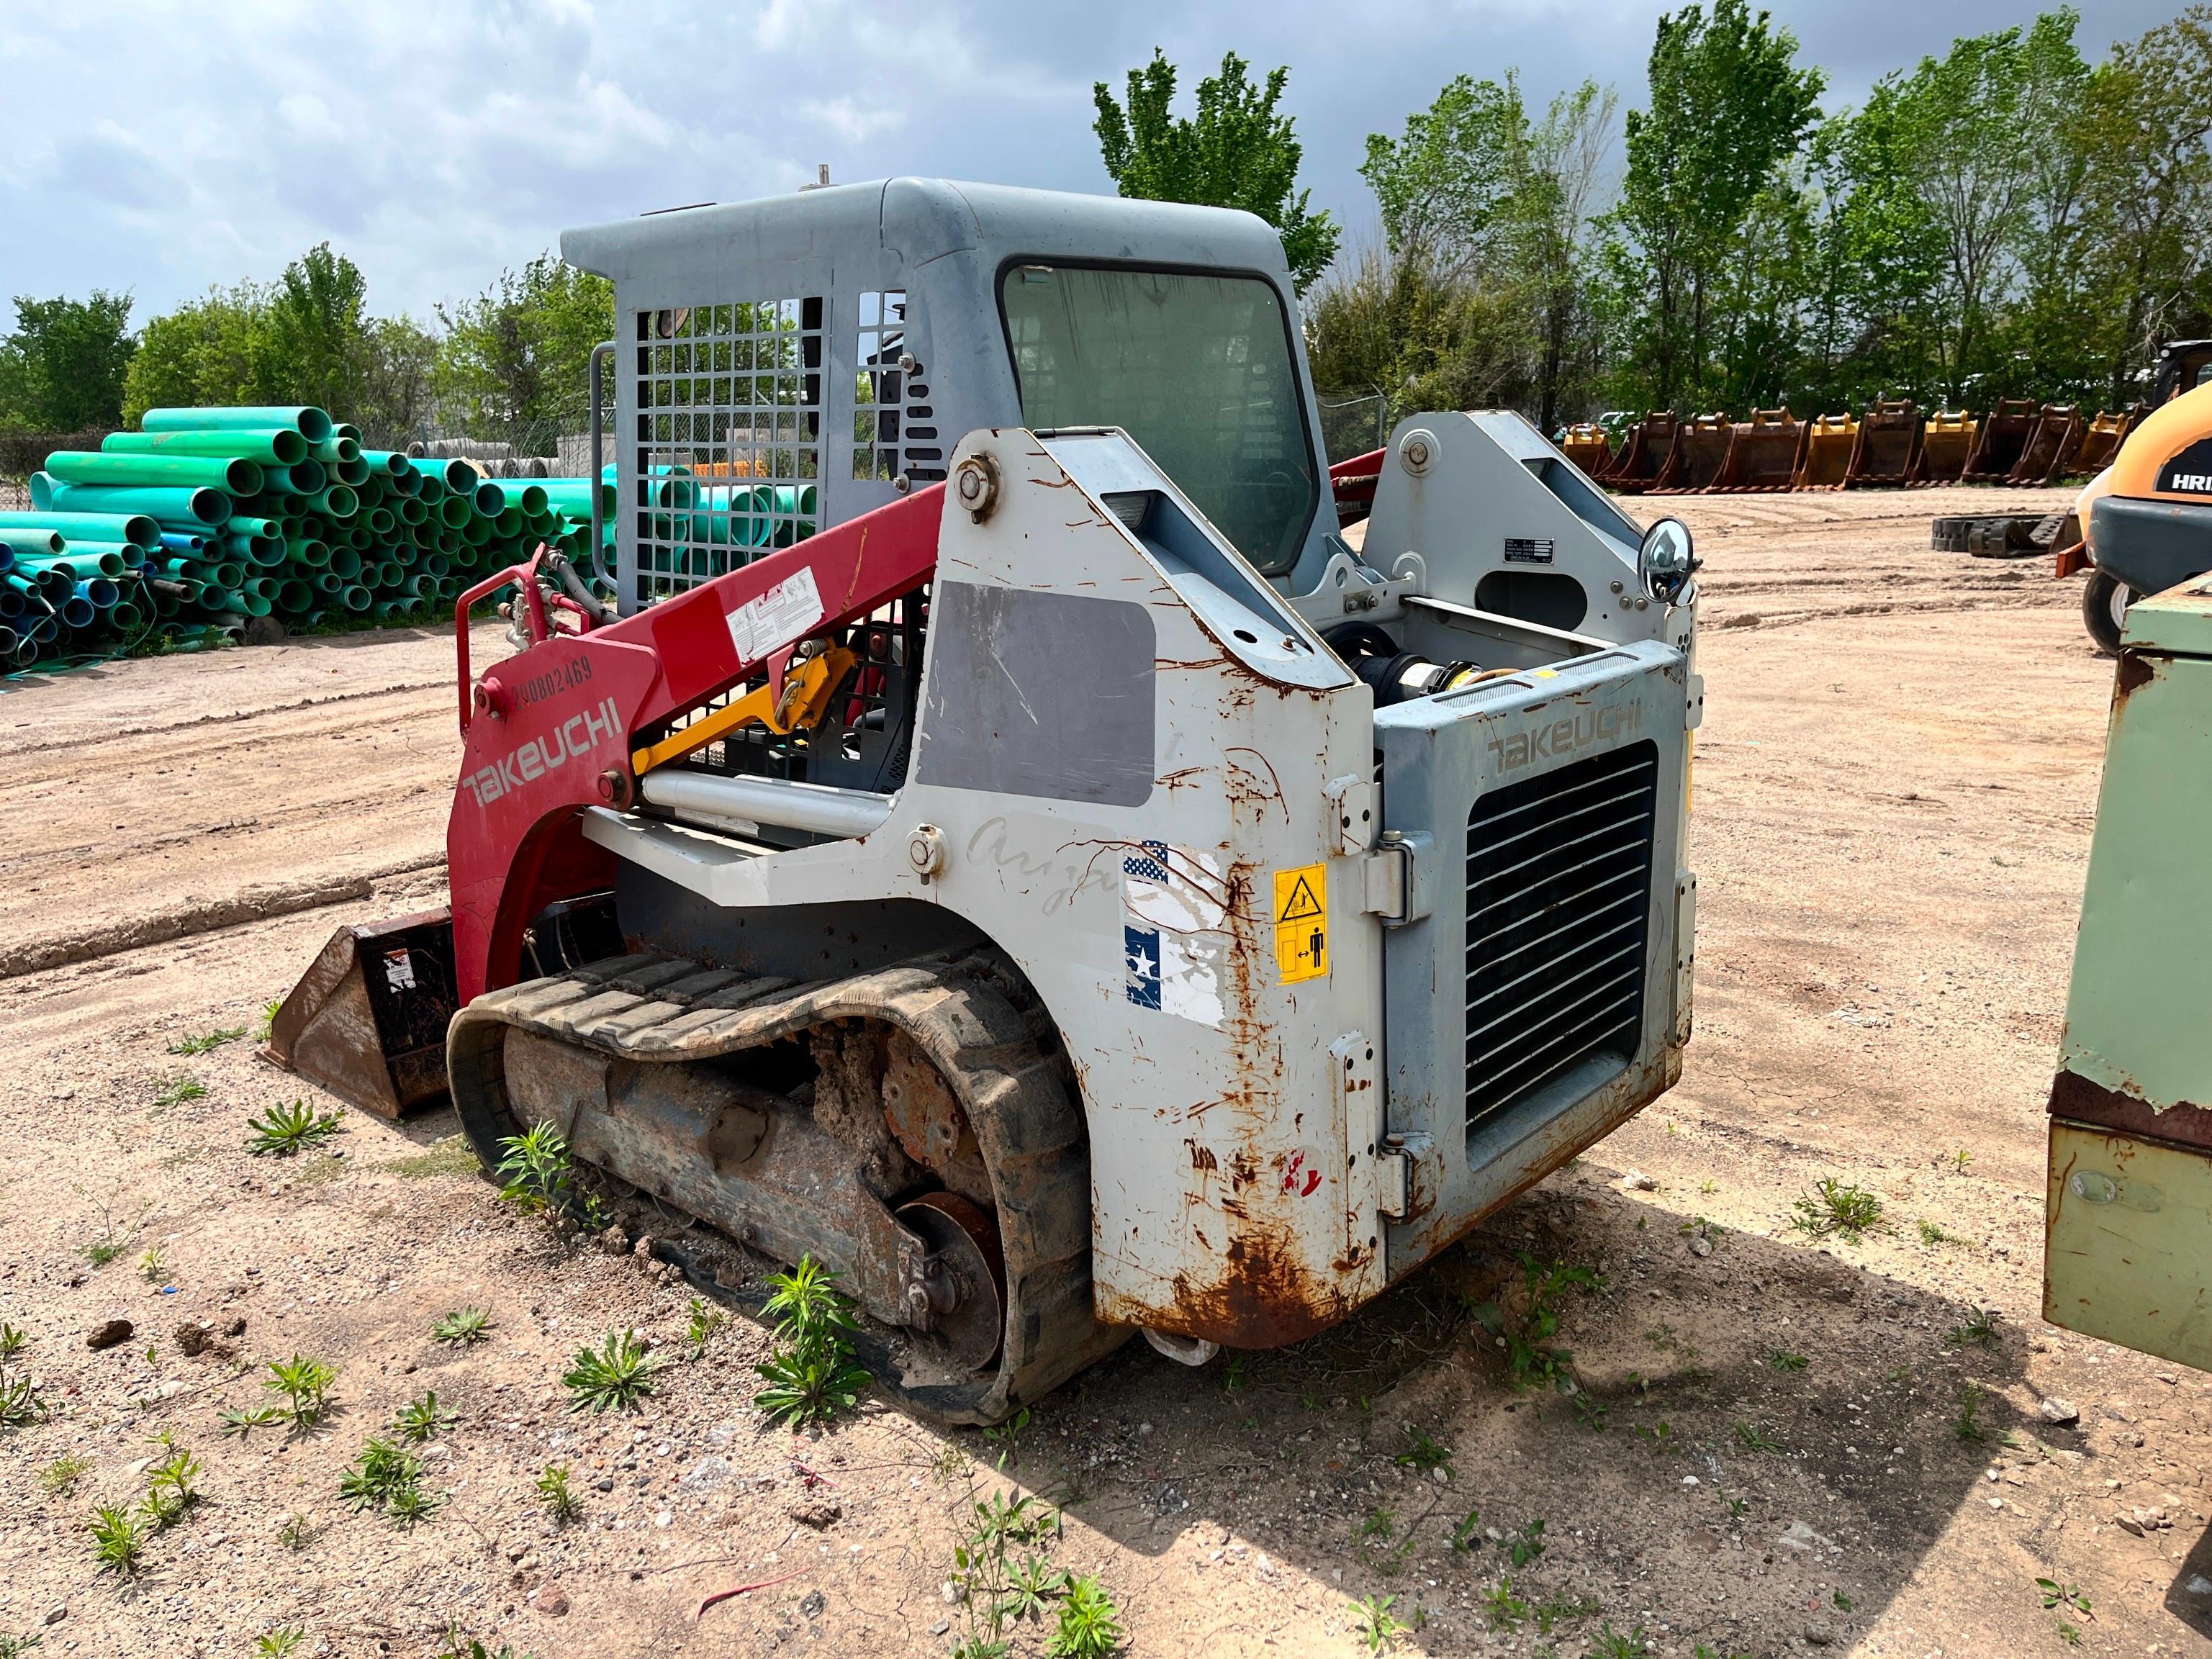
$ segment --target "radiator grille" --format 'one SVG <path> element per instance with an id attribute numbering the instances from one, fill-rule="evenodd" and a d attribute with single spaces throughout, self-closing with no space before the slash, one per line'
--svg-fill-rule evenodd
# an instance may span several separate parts
<path id="1" fill-rule="evenodd" d="M 1507 1109 L 1580 1062 L 1605 1051 L 1632 1058 L 1640 1034 L 1656 796 L 1656 750 L 1646 740 L 1485 793 L 1470 811 L 1467 860 L 1466 1062 L 1469 1127 Z"/>

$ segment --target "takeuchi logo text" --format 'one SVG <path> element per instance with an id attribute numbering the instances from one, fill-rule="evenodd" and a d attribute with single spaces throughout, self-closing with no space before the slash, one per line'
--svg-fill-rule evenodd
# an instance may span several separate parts
<path id="1" fill-rule="evenodd" d="M 1495 769 L 1503 772 L 1522 768 L 1534 761 L 1565 756 L 1595 743 L 1613 740 L 1641 731 L 1642 704 L 1607 705 L 1534 726 L 1488 742 Z"/>
<path id="2" fill-rule="evenodd" d="M 608 697 L 592 708 L 574 715 L 550 733 L 527 740 L 496 761 L 465 775 L 461 781 L 482 808 L 573 759 L 582 760 L 610 734 L 618 740 L 624 735 L 615 698 Z"/>

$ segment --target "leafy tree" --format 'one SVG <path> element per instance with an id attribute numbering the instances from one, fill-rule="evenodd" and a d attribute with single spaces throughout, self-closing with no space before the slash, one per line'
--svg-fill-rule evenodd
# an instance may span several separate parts
<path id="1" fill-rule="evenodd" d="M 364 329 L 364 360 L 359 398 L 349 417 L 360 427 L 374 447 L 401 447 L 432 423 L 435 409 L 434 385 L 440 341 L 404 315 L 370 319 Z"/>
<path id="2" fill-rule="evenodd" d="M 1803 401 L 1809 409 L 1860 408 L 1885 395 L 1923 397 L 1938 382 L 1940 318 L 1935 298 L 1943 253 L 1941 236 L 1912 180 L 1909 145 L 1896 118 L 1895 100 L 1879 89 L 1863 110 L 1832 118 L 1818 132 L 1810 149 L 1807 170 L 1814 198 L 1802 347 Z"/>
<path id="3" fill-rule="evenodd" d="M 95 289 L 88 300 L 15 298 L 15 328 L 0 345 L 0 422 L 11 422 L 34 431 L 73 432 L 118 424 L 125 378 L 135 346 L 127 327 L 132 297 Z"/>
<path id="4" fill-rule="evenodd" d="M 2078 128 L 2088 165 L 2083 185 L 2094 224 L 2093 278 L 2113 322 L 2106 343 L 2111 397 L 2116 405 L 2133 394 L 2132 377 L 2148 366 L 2160 339 L 2205 328 L 2206 231 L 2212 210 L 2212 8 L 2198 3 L 2133 42 L 2118 45 L 2091 76 Z"/>
<path id="5" fill-rule="evenodd" d="M 1796 65 L 1796 39 L 1740 0 L 1715 0 L 1710 20 L 1697 3 L 1660 18 L 1649 64 L 1649 108 L 1628 113 L 1625 127 L 1626 164 L 1610 261 L 1632 345 L 1631 388 L 1657 405 L 1709 398 L 1718 386 L 1712 362 L 1716 316 L 1724 288 L 1738 276 L 1746 223 L 1800 150 L 1816 122 L 1823 76 L 1819 70 Z"/>
<path id="6" fill-rule="evenodd" d="M 1954 399 L 1972 384 L 1985 392 L 2003 390 L 2007 374 L 1991 374 L 2008 358 L 2001 313 L 2022 283 L 2024 263 L 2036 265 L 2046 303 L 2054 297 L 2050 285 L 2063 280 L 2073 238 L 2082 169 L 2067 155 L 2069 127 L 2086 88 L 2086 75 L 2071 39 L 2077 15 L 2062 9 L 2039 16 L 2027 32 L 2017 27 L 1956 40 L 1947 54 L 1879 81 L 1868 106 L 1893 125 L 1903 183 L 1923 204 L 1942 249 L 1935 304 L 1939 315 L 1942 390 Z"/>
<path id="7" fill-rule="evenodd" d="M 549 252 L 530 261 L 520 270 L 507 270 L 485 292 L 439 315 L 448 330 L 438 356 L 434 386 L 449 415 L 473 435 L 504 437 L 519 425 L 579 431 L 587 412 L 589 353 L 614 332 L 613 289 L 608 280 L 569 266 Z"/>
<path id="8" fill-rule="evenodd" d="M 351 411 L 359 406 L 369 366 L 369 348 L 365 315 L 366 278 L 353 262 L 323 242 L 289 265 L 269 294 L 266 312 L 267 351 L 275 384 L 285 389 L 285 401 L 311 404 L 329 410 Z"/>
<path id="9" fill-rule="evenodd" d="M 1361 173 L 1374 191 L 1388 244 L 1395 254 L 1422 253 L 1445 275 L 1455 276 L 1513 257 L 1517 203 L 1530 173 L 1528 119 L 1515 74 L 1510 71 L 1502 83 L 1461 75 L 1445 86 L 1428 109 L 1408 117 L 1402 137 L 1369 134 Z"/>
<path id="10" fill-rule="evenodd" d="M 1126 105 L 1116 102 L 1106 82 L 1095 83 L 1096 131 L 1105 167 L 1121 196 L 1243 209 L 1279 229 L 1296 289 L 1302 295 L 1334 259 L 1341 234 L 1329 214 L 1309 210 L 1310 191 L 1295 188 L 1303 149 L 1295 137 L 1293 119 L 1277 107 L 1287 82 L 1288 68 L 1273 70 L 1261 88 L 1251 83 L 1247 64 L 1233 52 L 1224 55 L 1219 73 L 1200 82 L 1195 118 L 1171 116 L 1178 72 L 1158 48 L 1148 64 L 1127 75 Z"/>
<path id="11" fill-rule="evenodd" d="M 1514 75 L 1498 82 L 1460 76 L 1446 85 L 1429 108 L 1409 118 L 1401 137 L 1370 135 L 1362 173 L 1376 192 L 1391 268 L 1364 254 L 1316 306 L 1316 371 L 1360 376 L 1343 382 L 1403 388 L 1399 397 L 1482 394 L 1482 401 L 1528 403 L 1547 429 L 1565 406 L 1582 403 L 1594 358 L 1595 322 L 1588 304 L 1585 234 L 1615 106 L 1613 94 L 1589 82 L 1555 100 L 1540 121 L 1532 121 Z M 1373 344 L 1346 354 L 1362 338 Z"/>
<path id="12" fill-rule="evenodd" d="M 412 437 L 430 419 L 435 339 L 406 317 L 378 319 L 367 314 L 365 278 L 356 265 L 325 243 L 306 253 L 270 285 L 247 282 L 210 293 L 146 324 L 125 389 L 123 417 L 134 426 L 149 408 L 185 405 L 313 404 L 358 425 L 378 447 L 396 446 Z"/>
<path id="13" fill-rule="evenodd" d="M 126 378 L 122 408 L 123 421 L 135 428 L 149 408 L 269 402 L 276 399 L 266 346 L 266 295 L 253 283 L 242 283 L 229 289 L 211 289 L 206 295 L 146 323 Z"/>
<path id="14" fill-rule="evenodd" d="M 1536 418 L 1546 432 L 1569 413 L 1588 413 L 1598 370 L 1601 322 L 1591 296 L 1595 280 L 1589 236 L 1607 155 L 1612 145 L 1617 98 L 1612 89 L 1589 81 L 1557 96 L 1530 134 L 1522 213 L 1525 255 L 1539 283 Z"/>

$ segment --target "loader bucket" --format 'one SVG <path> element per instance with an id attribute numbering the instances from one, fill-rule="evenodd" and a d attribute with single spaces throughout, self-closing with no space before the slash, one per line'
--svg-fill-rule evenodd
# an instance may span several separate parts
<path id="1" fill-rule="evenodd" d="M 362 1110 L 390 1120 L 444 1098 L 447 1093 L 446 1035 L 456 1006 L 451 913 L 441 908 L 393 920 L 338 927 L 273 1017 L 264 1056 Z"/>
<path id="2" fill-rule="evenodd" d="M 1802 457 L 1791 483 L 1792 489 L 1835 490 L 1845 486 L 1862 424 L 1847 411 L 1841 414 L 1815 417 L 1808 422 Z"/>
<path id="3" fill-rule="evenodd" d="M 1603 426 L 1594 423 L 1577 423 L 1567 430 L 1560 445 L 1561 451 L 1570 461 L 1594 479 L 1601 477 L 1612 464 L 1613 455 L 1610 442 Z"/>
<path id="4" fill-rule="evenodd" d="M 1723 412 L 1693 416 L 1677 428 L 1674 447 L 1667 467 L 1652 487 L 1657 490 L 1699 494 L 1711 488 L 1725 464 L 1736 428 Z"/>
<path id="5" fill-rule="evenodd" d="M 2000 399 L 1995 410 L 1982 422 L 1974 448 L 1960 476 L 1960 483 L 1995 483 L 2006 481 L 2027 447 L 2039 416 L 2036 404 L 2031 399 Z"/>
<path id="6" fill-rule="evenodd" d="M 2026 447 L 2008 475 L 2008 482 L 2016 485 L 2039 485 L 2052 483 L 2071 464 L 2083 429 L 2077 406 L 2045 404 L 2042 407 Z"/>
<path id="7" fill-rule="evenodd" d="M 1912 481 L 1921 456 L 1921 418 L 1911 399 L 1881 400 L 1857 422 L 1859 434 L 1846 481 L 1847 485 L 1903 485 Z"/>
<path id="8" fill-rule="evenodd" d="M 2109 465 L 2135 422 L 2148 410 L 2146 405 L 2138 404 L 2118 413 L 2100 410 L 2087 428 L 2075 459 L 2075 470 L 2092 477 Z"/>
<path id="9" fill-rule="evenodd" d="M 1965 411 L 1938 410 L 1929 416 L 1922 436 L 1920 466 L 1913 482 L 1934 484 L 1958 483 L 1977 445 L 1980 422 Z"/>
<path id="10" fill-rule="evenodd" d="M 1733 425 L 1730 445 L 1711 488 L 1717 493 L 1779 491 L 1790 489 L 1799 465 L 1808 423 L 1793 418 L 1786 407 L 1776 410 L 1753 410 L 1750 420 Z"/>
<path id="11" fill-rule="evenodd" d="M 1644 420 L 1630 429 L 1627 441 L 1598 482 L 1620 493 L 1635 494 L 1651 489 L 1669 464 L 1678 430 L 1678 418 L 1670 410 L 1649 411 Z"/>

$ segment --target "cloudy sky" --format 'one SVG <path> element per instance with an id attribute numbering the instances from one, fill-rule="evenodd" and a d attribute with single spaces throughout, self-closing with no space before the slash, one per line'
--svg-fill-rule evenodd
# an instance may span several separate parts
<path id="1" fill-rule="evenodd" d="M 1372 205 L 1355 171 L 1366 132 L 1395 129 L 1455 73 L 1495 76 L 1515 66 L 1539 100 L 1586 76 L 1618 86 L 1626 108 L 1638 103 L 1656 6 L 1649 0 L 1395 0 L 1390 5 L 1279 0 L 1105 5 L 1042 0 L 774 1 L 386 0 L 372 7 L 252 0 L 0 0 L 0 296 L 131 289 L 140 320 L 214 284 L 271 276 L 304 248 L 326 238 L 365 269 L 374 310 L 428 312 L 555 243 L 561 228 L 695 201 L 741 199 L 791 189 L 826 161 L 840 182 L 907 172 L 1093 191 L 1109 191 L 1090 129 L 1091 82 L 1120 77 L 1158 45 L 1186 69 L 1185 92 L 1231 48 L 1263 69 L 1285 63 L 1314 195 L 1358 231 L 1372 226 Z M 1772 8 L 1830 76 L 1830 106 L 1857 100 L 1874 77 L 1966 33 L 2028 21 L 2027 0 L 1779 0 Z M 2080 34 L 2092 55 L 2173 15 L 2179 0 L 2094 0 Z"/>

